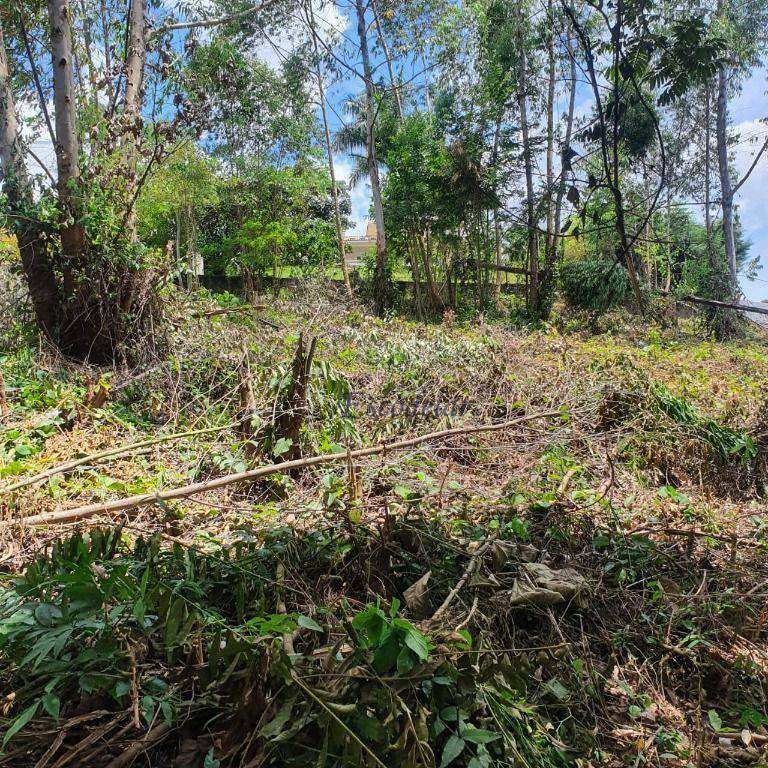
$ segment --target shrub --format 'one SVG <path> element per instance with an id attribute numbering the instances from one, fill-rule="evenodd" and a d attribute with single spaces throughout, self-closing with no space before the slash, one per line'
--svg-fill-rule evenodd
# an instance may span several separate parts
<path id="1" fill-rule="evenodd" d="M 572 308 L 589 312 L 598 315 L 617 305 L 625 298 L 628 288 L 628 275 L 624 267 L 609 260 L 597 258 L 588 258 L 577 261 L 567 261 L 562 264 L 559 271 L 559 280 L 561 292 L 567 304 Z"/>

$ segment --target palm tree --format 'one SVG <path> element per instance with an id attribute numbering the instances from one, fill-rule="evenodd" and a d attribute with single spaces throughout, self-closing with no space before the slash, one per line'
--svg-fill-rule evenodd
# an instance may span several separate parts
<path id="1" fill-rule="evenodd" d="M 333 144 L 336 151 L 347 153 L 352 160 L 353 166 L 349 181 L 350 188 L 356 186 L 368 175 L 366 148 L 365 94 L 361 94 L 346 100 L 342 109 L 344 114 L 352 119 L 344 124 L 336 132 Z"/>

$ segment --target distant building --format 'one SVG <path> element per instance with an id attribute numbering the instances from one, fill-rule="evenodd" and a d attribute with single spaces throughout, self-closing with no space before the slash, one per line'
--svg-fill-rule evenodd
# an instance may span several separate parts
<path id="1" fill-rule="evenodd" d="M 370 253 L 375 252 L 377 232 L 376 224 L 372 221 L 368 221 L 366 227 L 366 231 L 364 236 L 354 236 L 346 235 L 344 239 L 347 264 L 351 267 L 356 267 L 362 264 L 366 256 Z"/>

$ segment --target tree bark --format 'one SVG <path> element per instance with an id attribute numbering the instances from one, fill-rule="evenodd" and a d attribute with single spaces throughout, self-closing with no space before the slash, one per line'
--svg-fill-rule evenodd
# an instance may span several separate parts
<path id="1" fill-rule="evenodd" d="M 518 12 L 517 34 L 519 62 L 518 101 L 519 109 L 526 183 L 526 202 L 528 237 L 528 266 L 530 273 L 528 296 L 529 308 L 537 313 L 539 302 L 538 235 L 536 225 L 532 159 L 527 112 L 527 63 L 522 25 L 522 17 Z"/>
<path id="2" fill-rule="evenodd" d="M 715 250 L 713 240 L 711 213 L 711 100 L 710 84 L 705 85 L 705 116 L 704 139 L 704 186 L 705 202 L 704 209 L 708 262 L 711 270 L 716 274 L 720 269 Z"/>
<path id="3" fill-rule="evenodd" d="M 113 104 L 114 93 L 112 79 L 112 69 L 109 28 L 109 18 L 107 9 L 106 0 L 100 0 L 100 18 L 102 31 L 103 45 L 104 64 L 106 76 L 108 104 Z"/>
<path id="4" fill-rule="evenodd" d="M 727 110 L 727 78 L 724 66 L 721 66 L 718 72 L 718 86 L 716 106 L 716 136 L 721 195 L 722 222 L 725 250 L 730 280 L 730 292 L 734 297 L 737 293 L 737 275 L 733 207 L 733 191 L 728 153 Z"/>
<path id="5" fill-rule="evenodd" d="M 349 298 L 353 297 L 345 251 L 343 232 L 334 163 L 331 137 L 328 119 L 324 86 L 318 51 L 317 36 L 312 1 L 307 2 L 308 15 L 312 37 L 318 87 L 318 93 L 323 123 L 329 173 L 331 181 L 331 191 L 334 208 L 334 216 L 340 265 L 347 294 Z"/>
<path id="6" fill-rule="evenodd" d="M 398 119 L 402 121 L 403 113 L 402 101 L 398 84 L 395 75 L 392 60 L 387 42 L 382 29 L 378 13 L 376 7 L 375 0 L 371 0 L 371 7 L 379 40 L 381 44 L 387 66 L 390 81 L 390 85 L 393 93 L 396 112 Z"/>
<path id="7" fill-rule="evenodd" d="M 555 64 L 555 30 L 553 12 L 553 0 L 547 0 L 547 14 L 550 27 L 547 43 L 548 79 L 546 114 L 547 123 L 546 132 L 546 178 L 547 200 L 547 235 L 545 251 L 546 270 L 549 274 L 550 266 L 555 262 L 553 257 L 555 242 L 553 194 L 554 184 L 554 113 L 556 69 Z"/>
<path id="8" fill-rule="evenodd" d="M 64 260 L 65 290 L 69 295 L 74 287 L 66 284 L 71 278 L 68 274 L 79 262 L 84 247 L 84 235 L 82 226 L 78 221 L 79 146 L 76 129 L 76 104 L 74 90 L 74 61 L 71 28 L 72 13 L 67 0 L 49 0 L 48 8 L 50 31 L 56 140 L 55 149 L 57 168 L 57 188 L 62 220 L 60 231 L 62 254 Z"/>
<path id="9" fill-rule="evenodd" d="M 125 228 L 131 242 L 136 242 L 138 238 L 135 210 L 133 202 L 138 181 L 137 170 L 138 158 L 137 145 L 140 139 L 143 121 L 141 115 L 144 72 L 147 55 L 146 26 L 147 0 L 131 0 L 128 21 L 128 37 L 129 45 L 126 58 L 126 80 L 124 93 L 123 136 L 127 181 L 126 204 L 131 206 L 127 216 Z"/>
<path id="10" fill-rule="evenodd" d="M 88 69 L 89 88 L 88 88 L 94 107 L 98 109 L 98 93 L 96 87 L 96 73 L 92 51 L 93 45 L 92 27 L 93 21 L 86 8 L 85 0 L 80 0 L 80 8 L 83 26 L 83 39 Z"/>
<path id="11" fill-rule="evenodd" d="M 566 127 L 563 148 L 569 148 L 571 143 L 575 109 L 576 83 L 576 65 L 575 52 L 570 50 L 570 45 L 569 43 L 570 73 L 570 87 L 568 109 L 566 121 Z M 566 186 L 566 181 L 565 170 L 561 167 L 560 178 L 555 205 L 555 213 L 553 229 L 556 240 L 553 256 L 556 256 L 557 242 L 561 228 L 562 204 Z"/>
<path id="12" fill-rule="evenodd" d="M 0 17 L 0 166 L 9 212 L 15 218 L 13 230 L 17 235 L 23 269 L 35 314 L 41 329 L 50 337 L 53 333 L 57 322 L 58 290 L 52 265 L 38 233 L 31 228 L 25 215 L 32 202 L 32 195 L 26 169 L 19 125 L 16 114 L 8 59 L 3 34 L 2 21 Z"/>
<path id="13" fill-rule="evenodd" d="M 386 308 L 388 275 L 383 205 L 378 165 L 375 144 L 375 109 L 374 88 L 367 36 L 367 29 L 363 0 L 355 0 L 358 23 L 357 27 L 365 82 L 366 104 L 366 136 L 367 166 L 371 189 L 375 223 L 377 228 L 376 259 L 374 278 L 374 297 L 377 314 L 381 316 Z"/>

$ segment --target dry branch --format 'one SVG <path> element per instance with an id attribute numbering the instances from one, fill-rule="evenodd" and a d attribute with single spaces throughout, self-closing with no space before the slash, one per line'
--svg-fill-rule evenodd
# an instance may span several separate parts
<path id="1" fill-rule="evenodd" d="M 52 513 L 35 515 L 4 521 L 0 526 L 7 526 L 21 523 L 27 525 L 42 525 L 73 522 L 103 513 L 123 512 L 150 504 L 184 498 L 237 483 L 255 480 L 266 476 L 291 470 L 374 455 L 385 455 L 389 452 L 401 450 L 432 441 L 462 435 L 503 430 L 538 419 L 563 415 L 561 409 L 532 414 L 503 422 L 448 429 L 390 443 L 349 451 L 318 455 L 279 463 L 153 493 L 140 494 L 108 502 L 101 502 Z"/>
<path id="2" fill-rule="evenodd" d="M 107 768 L 126 768 L 132 764 L 141 754 L 151 748 L 161 740 L 167 736 L 171 729 L 166 723 L 160 723 L 152 728 L 145 736 L 135 741 L 117 757 L 108 764 Z"/>
<path id="3" fill-rule="evenodd" d="M 443 602 L 438 608 L 427 622 L 428 625 L 436 623 L 446 611 L 461 590 L 481 563 L 486 551 L 487 551 L 496 539 L 498 535 L 493 535 L 487 539 L 480 545 L 472 556 L 462 576 Z"/>
<path id="4" fill-rule="evenodd" d="M 224 25 L 245 18 L 265 9 L 274 4 L 277 0 L 266 0 L 264 2 L 253 5 L 241 11 L 225 16 L 217 18 L 202 20 L 167 24 L 160 27 L 153 33 L 154 37 L 174 31 L 207 28 Z"/>
<path id="5" fill-rule="evenodd" d="M 266 305 L 256 305 L 248 304 L 235 307 L 220 308 L 193 313 L 192 316 L 197 319 L 205 318 L 205 319 L 221 315 L 242 312 L 263 310 L 266 309 Z"/>
<path id="6" fill-rule="evenodd" d="M 727 302 L 690 295 L 676 297 L 678 301 L 699 304 L 716 308 L 732 310 L 758 314 L 768 315 L 768 307 L 760 307 L 731 302 Z M 662 295 L 673 295 L 668 292 L 661 291 Z"/>

